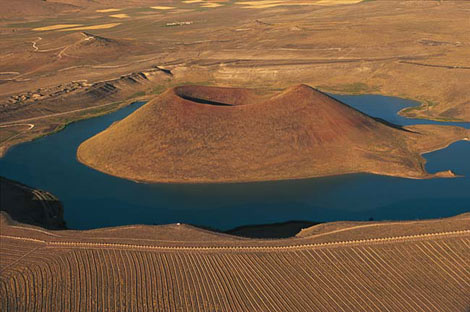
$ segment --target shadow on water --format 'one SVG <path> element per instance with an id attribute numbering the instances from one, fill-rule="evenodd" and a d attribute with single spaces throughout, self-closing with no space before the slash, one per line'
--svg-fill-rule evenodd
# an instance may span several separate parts
<path id="1" fill-rule="evenodd" d="M 464 160 L 470 157 L 470 142 L 458 142 L 443 150 L 427 154 L 427 169 L 432 172 L 450 169 L 467 177 L 451 179 L 414 180 L 366 174 L 358 174 L 299 180 L 249 183 L 221 184 L 149 184 L 137 183 L 106 175 L 83 165 L 76 160 L 76 150 L 80 143 L 138 109 L 144 103 L 136 103 L 111 114 L 71 124 L 59 133 L 14 147 L 0 161 L 1 175 L 40 189 L 48 190 L 59 198 L 64 205 L 66 222 L 69 228 L 84 229 L 130 224 L 160 224 L 181 222 L 225 230 L 249 224 L 263 224 L 284 222 L 290 220 L 309 220 L 313 221 L 407 219 L 444 217 L 470 211 L 470 162 Z M 401 109 L 418 103 L 402 99 L 372 95 L 353 96 L 333 95 L 342 101 L 372 116 L 399 125 L 422 123 L 453 124 L 406 119 L 395 114 Z"/>

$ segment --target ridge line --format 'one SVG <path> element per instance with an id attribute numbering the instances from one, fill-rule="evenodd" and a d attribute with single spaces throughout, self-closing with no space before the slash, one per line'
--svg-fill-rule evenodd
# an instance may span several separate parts
<path id="1" fill-rule="evenodd" d="M 0 238 L 4 238 L 42 243 L 46 244 L 46 247 L 68 247 L 107 247 L 128 248 L 152 250 L 178 250 L 195 251 L 199 250 L 203 251 L 220 250 L 244 250 L 248 251 L 253 250 L 258 250 L 262 251 L 269 250 L 289 250 L 325 247 L 343 246 L 368 243 L 387 242 L 425 238 L 450 236 L 460 234 L 470 234 L 470 229 L 468 230 L 462 230 L 432 233 L 399 236 L 342 241 L 319 243 L 293 244 L 284 246 L 280 245 L 276 246 L 166 246 L 140 245 L 136 244 L 114 243 L 77 242 L 69 241 L 47 241 L 33 238 L 5 235 L 0 235 Z"/>

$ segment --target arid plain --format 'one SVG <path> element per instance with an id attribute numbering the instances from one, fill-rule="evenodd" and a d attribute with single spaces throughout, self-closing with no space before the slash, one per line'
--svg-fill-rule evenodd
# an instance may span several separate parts
<path id="1" fill-rule="evenodd" d="M 313 0 L 309 1 L 265 0 L 130 0 L 30 0 L 0 1 L 0 157 L 14 145 L 62 130 L 69 123 L 111 112 L 137 101 L 150 101 L 129 117 L 82 143 L 76 157 L 92 168 L 123 178 L 149 182 L 223 182 L 291 179 L 363 172 L 411 178 L 455 177 L 452 172 L 427 173 L 422 154 L 470 137 L 469 129 L 451 126 L 419 125 L 400 127 L 359 112 L 329 97 L 326 92 L 346 94 L 382 94 L 417 100 L 422 105 L 401 110 L 403 116 L 444 121 L 470 121 L 470 1 Z M 468 213 L 450 218 L 396 222 L 326 222 L 295 231 L 293 224 L 286 239 L 261 239 L 245 238 L 264 229 L 273 233 L 290 224 L 268 225 L 242 230 L 236 236 L 179 223 L 155 226 L 135 225 L 82 231 L 65 229 L 62 204 L 52 194 L 0 177 L 0 311 L 433 311 L 466 312 L 470 310 L 470 217 Z M 264 232 L 261 237 L 275 237 Z"/>
<path id="2" fill-rule="evenodd" d="M 55 131 L 75 120 L 107 112 L 136 99 L 150 98 L 168 87 L 187 83 L 236 87 L 255 87 L 267 89 L 282 89 L 301 83 L 336 93 L 381 93 L 419 100 L 422 106 L 404 111 L 404 115 L 443 120 L 470 120 L 470 65 L 468 61 L 468 33 L 470 4 L 466 1 L 341 1 L 341 5 L 334 1 L 157 1 L 112 1 L 94 1 L 76 0 L 47 2 L 30 0 L 1 3 L 0 82 L 0 143 L 3 151 L 11 145 Z"/>

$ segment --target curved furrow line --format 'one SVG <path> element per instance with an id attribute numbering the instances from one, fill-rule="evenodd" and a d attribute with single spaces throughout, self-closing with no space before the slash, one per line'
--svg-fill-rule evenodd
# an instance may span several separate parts
<path id="1" fill-rule="evenodd" d="M 169 267 L 171 273 L 170 274 L 174 282 L 174 288 L 171 289 L 175 297 L 176 304 L 175 308 L 181 310 L 187 307 L 185 303 L 186 296 L 184 295 L 184 291 L 179 270 L 179 264 L 173 254 L 164 254 L 164 257 L 167 257 L 167 260 Z"/>
<path id="2" fill-rule="evenodd" d="M 440 241 L 445 247 L 447 250 L 447 254 L 451 257 L 460 259 L 458 260 L 460 261 L 456 261 L 455 264 L 460 266 L 462 270 L 463 270 L 465 275 L 470 276 L 470 260 L 467 256 L 467 258 L 463 258 L 462 256 L 458 254 L 456 250 L 455 250 L 444 241 Z M 440 245 L 440 247 L 444 249 L 444 247 Z M 463 266 L 462 263 L 466 263 Z"/>
<path id="3" fill-rule="evenodd" d="M 1 300 L 0 301 L 0 310 L 3 311 L 10 311 L 13 309 L 10 309 L 9 304 L 9 294 L 8 290 L 11 289 L 5 284 L 7 284 L 5 280 L 0 278 L 0 298 L 4 298 Z"/>
<path id="4" fill-rule="evenodd" d="M 86 303 L 82 302 L 87 299 L 85 297 L 84 299 L 83 290 L 84 286 L 86 286 L 86 283 L 82 280 L 84 280 L 84 271 L 80 261 L 79 260 L 78 256 L 76 251 L 73 251 L 71 254 L 76 265 L 77 271 L 77 289 L 77 294 L 76 301 L 78 308 L 86 306 Z"/>
<path id="5" fill-rule="evenodd" d="M 111 304 L 110 303 L 112 295 L 114 292 L 114 287 L 113 282 L 112 273 L 110 273 L 110 263 L 108 255 L 108 251 L 98 250 L 96 255 L 95 262 L 99 269 L 100 273 L 98 277 L 100 281 L 99 285 L 99 289 L 101 289 L 101 301 L 100 299 L 101 305 L 101 310 L 110 309 Z"/>
<path id="6" fill-rule="evenodd" d="M 241 309 L 238 301 L 233 296 L 233 294 L 220 279 L 221 275 L 217 274 L 218 268 L 212 265 L 214 257 L 218 257 L 215 255 L 206 254 L 198 256 L 202 259 L 202 268 L 204 272 L 209 275 L 209 280 L 212 285 L 217 289 L 216 293 L 219 300 L 218 304 L 223 311 L 227 311 L 234 308 Z"/>
<path id="7" fill-rule="evenodd" d="M 84 286 L 84 293 L 85 304 L 84 306 L 86 310 L 91 310 L 93 297 L 92 296 L 93 289 L 92 278 L 90 278 L 91 268 L 90 261 L 89 263 L 88 257 L 85 256 L 83 250 L 78 251 L 78 255 L 80 259 L 83 266 L 84 285 L 83 284 L 82 287 Z M 86 249 L 85 252 L 87 251 Z"/>
<path id="8" fill-rule="evenodd" d="M 194 267 L 187 260 L 187 255 L 182 255 L 177 255 L 182 266 L 183 276 L 184 274 L 185 287 L 188 291 L 189 303 L 191 307 L 192 307 L 194 311 L 200 310 L 200 302 L 198 302 L 198 295 L 200 292 L 198 288 L 200 284 L 195 279 L 193 275 L 193 271 Z"/>
<path id="9" fill-rule="evenodd" d="M 403 276 L 402 270 L 398 270 L 402 267 L 401 260 L 403 258 L 397 258 L 397 260 L 393 262 L 389 259 L 384 259 L 383 255 L 371 248 L 364 247 L 377 259 L 377 264 L 381 267 L 386 274 L 391 276 L 400 277 L 400 279 L 397 279 L 394 284 L 397 289 L 405 289 L 410 290 L 415 288 L 419 286 L 419 281 L 415 281 L 412 285 L 408 281 L 413 275 Z M 406 290 L 403 295 L 409 299 L 401 299 L 404 305 L 406 303 L 406 309 L 412 309 L 415 311 L 424 311 L 421 304 L 428 308 L 428 311 L 434 311 L 428 307 L 427 307 L 427 303 L 433 305 L 429 299 L 423 298 L 414 292 L 407 293 Z M 418 301 L 420 305 L 411 305 L 409 300 L 414 300 L 414 302 Z M 398 249 L 393 251 L 398 254 L 400 253 Z M 422 263 L 420 263 L 417 258 L 417 262 L 422 268 Z M 408 255 L 409 257 L 413 257 L 413 255 Z M 422 272 L 423 275 L 428 273 Z M 415 297 L 412 299 L 411 296 Z"/>
<path id="10" fill-rule="evenodd" d="M 265 255 L 266 259 L 264 266 L 270 270 L 276 278 L 279 286 L 282 287 L 288 283 L 291 292 L 297 295 L 294 299 L 299 307 L 301 311 L 306 311 L 310 309 L 314 303 L 308 295 L 307 296 L 308 292 L 312 292 L 312 288 L 307 284 L 303 284 L 299 283 L 298 277 L 299 273 L 297 270 L 292 270 L 292 262 L 288 263 L 283 262 L 279 254 L 275 255 L 271 253 Z M 280 268 L 284 268 L 281 272 Z M 283 292 L 287 292 L 284 289 Z"/>
<path id="11" fill-rule="evenodd" d="M 249 298 L 245 296 L 243 298 L 241 292 L 237 291 L 241 287 L 239 283 L 234 280 L 232 276 L 228 270 L 224 266 L 222 259 L 223 255 L 217 255 L 213 256 L 208 256 L 207 259 L 208 270 L 212 272 L 214 276 L 214 279 L 219 281 L 220 288 L 226 295 L 227 301 L 227 305 L 233 309 L 237 311 L 241 311 L 245 310 L 254 311 L 255 307 L 249 303 Z"/>
<path id="12" fill-rule="evenodd" d="M 162 281 L 162 274 L 160 273 L 159 266 L 160 265 L 158 261 L 155 257 L 155 253 L 147 253 L 147 257 L 149 258 L 149 268 L 151 273 L 154 277 L 154 283 L 155 287 L 154 288 L 155 292 L 154 294 L 155 298 L 153 299 L 154 307 L 154 311 L 161 310 L 165 305 L 164 299 L 165 293 L 164 285 Z"/>
<path id="13" fill-rule="evenodd" d="M 367 273 L 366 275 L 367 270 L 366 270 L 361 266 L 364 265 L 364 260 L 360 258 L 358 259 L 353 256 L 347 251 L 338 251 L 338 259 L 347 259 L 352 263 L 349 267 L 350 271 L 353 281 L 356 285 L 360 285 L 359 290 L 364 293 L 360 294 L 366 298 L 374 298 L 370 301 L 378 311 L 385 309 L 389 312 L 389 307 L 380 300 L 378 298 L 375 294 L 373 289 L 371 289 L 372 281 L 367 277 L 368 282 L 360 283 L 360 279 L 366 279 Z M 384 268 L 384 276 L 387 276 L 387 280 L 383 282 L 393 282 L 388 276 L 390 275 L 388 271 Z M 409 311 L 416 311 L 415 307 L 408 307 L 408 309 L 413 309 Z M 398 298 L 395 300 L 404 300 L 398 294 Z M 375 302 L 381 305 L 381 307 L 375 306 Z M 339 264 L 344 267 L 346 265 L 342 262 Z"/>
<path id="14" fill-rule="evenodd" d="M 311 251 L 307 251 L 304 253 L 300 253 L 300 254 L 307 264 L 306 268 L 311 270 L 314 276 L 314 280 L 318 281 L 319 285 L 318 289 L 323 292 L 320 295 L 324 298 L 328 305 L 330 310 L 337 311 L 341 311 L 345 305 L 345 302 L 348 301 L 344 294 L 336 285 L 332 284 L 332 280 L 325 274 L 329 273 L 327 267 L 321 265 L 318 261 L 315 256 L 317 252 Z"/>
<path id="15" fill-rule="evenodd" d="M 142 253 L 136 252 L 134 255 L 136 259 L 135 260 L 139 265 L 139 274 L 141 282 L 140 288 L 142 293 L 141 301 L 142 299 L 143 310 L 146 311 L 150 310 L 150 311 L 154 310 L 153 305 L 151 301 L 153 290 L 155 289 L 152 283 L 152 278 L 148 269 L 148 264 L 146 256 L 146 252 Z M 147 287 L 143 287 L 142 285 L 148 285 Z"/>
<path id="16" fill-rule="evenodd" d="M 295 269 L 296 273 L 296 277 L 299 285 L 308 285 L 309 291 L 306 292 L 306 294 L 309 298 L 311 309 L 317 311 L 327 311 L 330 309 L 325 305 L 324 298 L 322 298 L 317 290 L 320 287 L 318 281 L 314 277 L 312 271 L 307 271 L 306 267 L 309 265 L 304 260 L 300 253 L 304 253 L 304 251 L 294 251 L 293 256 L 297 265 Z M 293 260 L 288 254 L 284 253 L 278 255 L 282 265 L 288 266 L 292 265 Z M 315 309 L 312 308 L 315 307 Z"/>
<path id="17" fill-rule="evenodd" d="M 406 307 L 403 303 L 405 301 L 397 290 L 397 283 L 394 279 L 392 275 L 386 273 L 387 271 L 377 263 L 377 259 L 372 255 L 364 250 L 360 248 L 351 248 L 351 251 L 358 257 L 365 267 L 365 271 L 369 271 L 371 273 L 371 279 L 368 280 L 373 279 L 373 285 L 378 285 L 382 284 L 385 285 L 384 290 L 387 294 L 386 296 L 382 295 L 381 297 L 385 300 L 388 307 L 392 307 L 396 306 L 400 311 L 417 311 L 414 307 L 410 310 L 410 307 Z M 384 279 L 381 282 L 378 278 Z"/>
<path id="18" fill-rule="evenodd" d="M 95 261 L 95 254 L 100 250 L 91 250 L 86 253 L 90 266 L 89 276 L 88 279 L 90 279 L 93 290 L 91 298 L 91 306 L 92 310 L 102 310 L 102 307 L 99 306 L 99 303 L 103 304 L 103 299 L 100 295 L 100 290 L 104 287 L 101 287 L 103 283 L 101 282 L 100 278 L 101 274 L 100 270 Z"/>
<path id="19" fill-rule="evenodd" d="M 175 289 L 177 289 L 177 283 L 173 280 L 172 276 L 174 276 L 172 272 L 171 271 L 171 266 L 170 266 L 167 258 L 165 253 L 161 253 L 161 257 L 163 265 L 163 268 L 162 268 L 164 272 L 168 272 L 168 274 L 165 274 L 165 278 L 167 287 L 168 295 L 171 300 L 171 303 L 166 307 L 164 308 L 169 309 L 171 309 L 171 307 L 177 307 L 179 308 L 178 300 L 177 298 Z"/>
<path id="20" fill-rule="evenodd" d="M 26 287 L 27 283 L 26 279 L 24 275 L 25 274 L 19 274 L 15 276 L 17 291 L 19 299 L 19 306 L 20 306 L 19 310 L 23 310 L 26 311 L 27 307 L 27 301 L 29 301 L 29 299 L 30 295 L 26 292 L 28 291 Z M 26 300 L 23 299 L 27 298 L 26 299 Z"/>
<path id="21" fill-rule="evenodd" d="M 166 262 L 161 255 L 155 255 L 155 257 L 159 264 L 158 270 L 160 278 L 161 284 L 163 285 L 162 290 L 162 305 L 161 309 L 169 309 L 169 307 L 174 306 L 174 299 L 172 296 L 171 290 L 172 285 L 167 276 L 167 272 L 165 268 L 166 266 L 165 264 Z"/>
<path id="22" fill-rule="evenodd" d="M 149 276 L 145 270 L 145 266 L 143 262 L 139 252 L 132 252 L 131 255 L 137 269 L 136 276 L 136 287 L 141 296 L 137 298 L 139 302 L 140 300 L 141 311 L 145 311 L 149 310 L 148 298 L 151 297 L 148 287 L 144 287 L 141 285 L 150 285 L 148 280 Z M 139 309 L 138 305 L 137 307 L 138 311 Z"/>
<path id="23" fill-rule="evenodd" d="M 200 267 L 199 262 L 200 261 L 198 256 L 191 253 L 189 253 L 184 256 L 187 256 L 191 268 L 194 268 L 194 272 L 197 279 L 197 288 L 200 298 L 198 301 L 199 302 L 198 309 L 199 311 L 203 311 L 207 310 L 211 308 L 209 305 L 214 302 L 214 298 L 218 298 L 211 292 L 210 283 L 207 278 L 207 273 Z"/>
<path id="24" fill-rule="evenodd" d="M 112 273 L 113 288 L 112 297 L 114 299 L 113 306 L 109 308 L 113 311 L 118 311 L 122 310 L 122 283 L 121 285 L 123 279 L 118 265 L 119 263 L 117 259 L 116 250 L 105 250 L 108 257 L 110 265 L 110 270 Z"/>
<path id="25" fill-rule="evenodd" d="M 210 276 L 211 283 L 215 283 L 218 290 L 223 298 L 221 301 L 221 305 L 223 305 L 223 311 L 228 311 L 231 309 L 238 311 L 242 310 L 239 300 L 234 294 L 233 289 L 227 288 L 227 284 L 223 282 L 229 280 L 225 274 L 224 270 L 219 270 L 220 267 L 218 265 L 214 265 L 214 261 L 219 257 L 216 255 L 203 255 L 205 260 L 203 264 L 205 272 L 209 272 Z"/>
<path id="26" fill-rule="evenodd" d="M 181 254 L 176 253 L 171 256 L 175 259 L 174 263 L 175 267 L 175 271 L 177 272 L 176 278 L 179 282 L 180 286 L 178 290 L 181 296 L 179 296 L 183 306 L 187 310 L 190 306 L 194 311 L 200 310 L 195 307 L 192 302 L 192 297 L 194 290 L 189 283 L 189 281 L 186 275 L 187 274 L 186 270 L 190 270 L 192 267 L 186 267 L 182 261 Z"/>
<path id="27" fill-rule="evenodd" d="M 62 266 L 61 270 L 66 271 L 65 278 L 65 284 L 67 287 L 66 291 L 67 297 L 66 295 L 64 299 L 68 301 L 65 305 L 65 311 L 73 311 L 77 308 L 74 305 L 75 300 L 73 300 L 76 296 L 76 290 L 78 286 L 76 283 L 76 279 L 74 278 L 73 273 L 76 269 L 72 264 L 70 260 L 70 254 L 67 254 L 58 258 L 62 261 Z"/>
<path id="28" fill-rule="evenodd" d="M 298 269 L 305 273 L 299 276 L 304 279 L 308 285 L 310 285 L 313 290 L 312 293 L 314 293 L 317 300 L 316 304 L 319 306 L 320 311 L 328 311 L 336 309 L 334 301 L 331 296 L 323 296 L 321 292 L 318 291 L 322 289 L 322 282 L 318 277 L 315 271 L 317 268 L 311 266 L 311 262 L 306 254 L 306 251 L 294 251 L 295 256 L 296 254 L 297 261 L 299 264 Z M 291 259 L 287 259 L 286 261 L 291 261 Z M 283 256 L 287 258 L 287 254 Z"/>
<path id="29" fill-rule="evenodd" d="M 121 251 L 121 256 L 125 261 L 126 276 L 125 280 L 126 284 L 126 310 L 131 312 L 135 311 L 135 306 L 132 298 L 137 298 L 136 275 L 136 269 L 129 255 L 130 251 L 126 250 Z"/>
<path id="30" fill-rule="evenodd" d="M 140 302 L 141 297 L 141 293 L 139 285 L 139 277 L 137 273 L 138 271 L 138 264 L 135 263 L 133 255 L 134 251 L 125 251 L 124 253 L 128 263 L 129 263 L 128 271 L 129 275 L 129 279 L 128 281 L 130 289 L 130 294 L 131 298 L 135 298 L 136 299 L 128 302 L 133 303 L 128 309 L 130 311 L 141 311 Z"/>
<path id="31" fill-rule="evenodd" d="M 108 274 L 106 276 L 109 282 L 107 284 L 108 289 L 107 291 L 109 295 L 107 300 L 108 304 L 107 306 L 110 311 L 121 311 L 123 306 L 122 299 L 122 287 L 123 279 L 119 265 L 120 261 L 117 254 L 118 250 L 102 250 L 104 259 L 108 262 L 107 270 Z"/>
<path id="32" fill-rule="evenodd" d="M 292 292 L 292 287 L 289 281 L 287 274 L 284 276 L 285 280 L 283 281 L 277 276 L 280 270 L 280 269 L 273 271 L 268 264 L 269 261 L 266 261 L 266 257 L 270 254 L 263 254 L 250 257 L 248 254 L 246 257 L 247 261 L 251 262 L 253 270 L 258 272 L 257 276 L 261 277 L 272 290 L 273 297 L 281 298 L 284 297 L 284 302 L 278 301 L 280 307 L 284 306 L 288 306 L 296 311 L 300 312 L 301 310 L 298 306 L 299 302 L 296 298 L 292 298 L 289 296 L 276 296 L 276 294 L 291 293 L 296 294 L 296 292 Z M 283 289 L 279 288 L 282 284 Z"/>
<path id="33" fill-rule="evenodd" d="M 386 274 L 381 275 L 384 280 L 382 281 L 385 287 L 380 287 L 381 285 L 377 278 L 381 271 L 376 265 L 374 258 L 368 255 L 361 251 L 360 247 L 356 248 L 351 248 L 349 249 L 351 256 L 351 258 L 355 259 L 357 264 L 360 265 L 360 270 L 362 277 L 366 280 L 364 284 L 368 285 L 371 292 L 379 298 L 383 298 L 381 303 L 387 311 L 396 306 L 402 300 L 393 300 L 389 298 L 399 298 L 401 297 L 399 293 L 394 291 L 394 287 L 389 287 L 395 283 L 393 277 Z"/>
<path id="34" fill-rule="evenodd" d="M 353 289 L 353 297 L 365 298 L 364 303 L 361 307 L 367 306 L 372 311 L 380 311 L 380 309 L 376 303 L 380 304 L 369 289 L 371 281 L 365 276 L 361 268 L 357 268 L 358 261 L 354 257 L 346 256 L 346 254 L 342 254 L 337 256 L 342 260 L 337 262 L 337 266 L 342 275 L 349 277 L 350 283 L 346 284 L 349 291 L 342 292 L 339 290 L 337 291 L 341 293 L 343 298 L 342 303 L 343 303 L 342 308 L 348 306 L 347 301 L 349 301 L 347 294 Z M 321 256 L 326 254 L 321 250 L 317 250 L 313 258 L 321 265 L 322 260 L 330 269 L 333 269 L 328 261 Z M 337 289 L 343 286 L 341 280 L 333 280 L 329 283 Z M 339 253 L 340 249 L 334 251 L 328 250 L 329 254 L 332 256 Z M 357 283 L 360 278 L 367 280 L 364 284 Z M 327 271 L 324 275 L 327 280 L 331 271 Z M 384 309 L 388 311 L 388 307 Z"/>
<path id="35" fill-rule="evenodd" d="M 204 290 L 206 296 L 206 300 L 201 300 L 201 307 L 200 311 L 215 310 L 217 311 L 219 309 L 220 299 L 220 295 L 216 289 L 214 289 L 214 281 L 209 278 L 207 270 L 203 266 L 204 261 L 206 255 L 199 255 L 191 253 L 189 254 L 185 254 L 188 258 L 193 264 L 190 268 L 195 268 L 199 272 L 200 280 Z"/>
<path id="36" fill-rule="evenodd" d="M 243 267 L 241 267 L 235 263 L 232 258 L 237 255 L 222 255 L 221 257 L 222 267 L 226 268 L 227 272 L 233 272 L 235 279 L 231 279 L 237 282 L 236 284 L 238 285 L 237 290 L 242 291 L 245 297 L 249 299 L 247 301 L 253 306 L 256 304 L 257 308 L 254 307 L 253 311 L 269 311 L 263 299 L 259 294 L 260 291 L 254 283 L 246 284 L 248 280 L 243 271 Z"/>
<path id="37" fill-rule="evenodd" d="M 132 292 L 131 285 L 131 275 L 129 262 L 126 256 L 127 250 L 118 250 L 119 257 L 118 262 L 119 267 L 123 269 L 123 273 L 121 282 L 122 282 L 124 291 L 122 304 L 123 303 L 122 309 L 125 311 L 130 311 L 131 307 L 128 306 L 132 302 L 132 298 L 131 293 Z"/>
<path id="38" fill-rule="evenodd" d="M 372 248 L 367 246 L 363 247 L 376 258 L 379 264 L 394 269 L 394 274 L 400 273 L 400 275 L 394 277 L 400 280 L 402 286 L 396 286 L 400 289 L 413 289 L 416 297 L 421 303 L 428 303 L 437 311 L 438 309 L 433 302 L 434 299 L 432 295 L 428 294 L 429 285 L 433 285 L 433 287 L 438 287 L 438 292 L 444 296 L 450 296 L 453 294 L 453 290 L 445 283 L 436 284 L 432 277 L 438 274 L 432 270 L 434 268 L 429 268 L 424 265 L 421 258 L 422 256 L 414 250 L 410 248 L 397 247 L 394 251 L 395 255 L 395 259 L 385 260 Z M 398 268 L 403 267 L 402 263 L 403 259 L 408 259 L 407 270 L 408 274 L 404 275 Z"/>
<path id="39" fill-rule="evenodd" d="M 428 252 L 427 252 L 418 244 L 416 244 L 416 248 L 418 248 L 423 254 L 423 255 L 427 257 L 427 259 L 431 261 L 436 267 L 440 268 L 440 272 L 441 272 L 447 276 L 445 277 L 450 277 L 458 286 L 460 282 L 465 282 L 455 271 L 447 267 L 439 258 L 440 257 L 436 257 Z M 447 280 L 449 279 L 444 279 Z"/>
<path id="40" fill-rule="evenodd" d="M 452 271 L 462 282 L 464 284 L 470 289 L 470 280 L 462 277 L 466 276 L 469 277 L 467 272 L 468 268 L 464 269 L 459 266 L 457 261 L 443 249 L 437 250 L 435 246 L 427 242 L 423 242 L 422 244 L 429 249 L 433 249 L 429 253 L 434 256 L 441 264 L 450 269 L 447 271 Z"/>
<path id="41" fill-rule="evenodd" d="M 373 277 L 370 273 L 364 266 L 364 259 L 352 254 L 352 250 L 355 248 L 350 248 L 346 250 L 337 250 L 338 257 L 342 259 L 344 257 L 352 263 L 350 267 L 351 275 L 355 282 L 362 286 L 360 288 L 365 294 L 366 298 L 370 298 L 373 300 L 369 301 L 380 311 L 390 311 L 389 307 L 385 301 L 379 299 L 385 294 L 380 293 L 376 293 L 380 290 L 383 291 L 383 289 L 378 288 L 374 288 L 373 280 L 372 282 Z M 361 278 L 366 281 L 361 284 L 360 282 Z M 342 262 L 341 265 L 345 265 Z"/>
<path id="42" fill-rule="evenodd" d="M 258 280 L 256 272 L 253 271 L 250 265 L 246 260 L 247 257 L 244 257 L 244 255 L 233 254 L 233 255 L 230 259 L 234 260 L 232 267 L 237 266 L 240 268 L 240 272 L 243 272 L 247 281 L 252 285 L 256 286 L 256 292 L 258 296 L 262 301 L 265 306 L 264 310 L 273 311 L 282 311 L 279 306 L 273 299 L 269 294 L 266 287 L 270 288 L 262 280 Z"/>
<path id="43" fill-rule="evenodd" d="M 356 284 L 350 279 L 349 274 L 345 274 L 344 269 L 339 267 L 340 266 L 336 264 L 340 262 L 335 256 L 334 253 L 330 253 L 322 252 L 322 250 L 318 250 L 317 253 L 321 253 L 330 263 L 330 271 L 333 276 L 337 276 L 339 278 L 338 285 L 342 289 L 341 293 L 350 294 L 350 298 L 346 297 L 344 301 L 346 304 L 344 309 L 351 309 L 351 307 L 364 307 L 368 305 L 363 295 L 358 295 L 359 290 Z M 349 308 L 345 308 L 346 306 Z"/>

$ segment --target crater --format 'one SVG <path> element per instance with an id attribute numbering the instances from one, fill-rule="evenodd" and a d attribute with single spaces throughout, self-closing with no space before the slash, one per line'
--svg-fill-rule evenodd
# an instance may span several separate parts
<path id="1" fill-rule="evenodd" d="M 252 90 L 248 89 L 219 87 L 211 87 L 191 85 L 187 86 L 182 86 L 174 88 L 174 94 L 183 99 L 194 103 L 217 106 L 239 106 L 256 103 L 261 101 L 263 97 L 257 94 Z"/>

